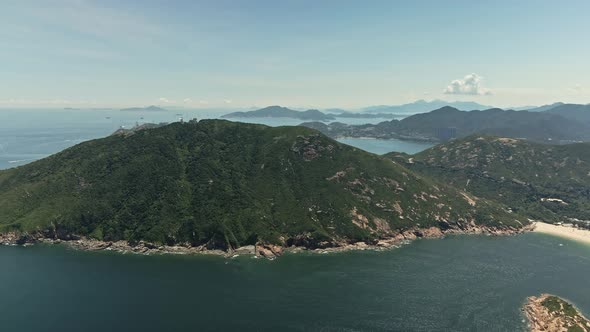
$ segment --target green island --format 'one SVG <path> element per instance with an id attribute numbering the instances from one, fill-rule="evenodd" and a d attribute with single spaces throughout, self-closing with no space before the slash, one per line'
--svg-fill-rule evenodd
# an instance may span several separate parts
<path id="1" fill-rule="evenodd" d="M 41 241 L 87 241 L 79 246 L 88 249 L 120 249 L 144 252 L 172 247 L 176 250 L 233 252 L 240 249 L 267 256 L 279 255 L 283 248 L 296 247 L 311 249 L 374 246 L 385 247 L 418 237 L 439 237 L 446 233 L 494 233 L 503 234 L 520 232 L 530 223 L 522 216 L 508 211 L 503 204 L 483 197 L 479 198 L 431 177 L 415 172 L 401 163 L 339 143 L 314 130 L 302 127 L 271 127 L 218 120 L 202 120 L 121 132 L 105 138 L 85 142 L 49 157 L 24 166 L 0 172 L 0 242 L 20 244 Z"/>
<path id="2" fill-rule="evenodd" d="M 585 332 L 590 331 L 590 321 L 580 313 L 578 309 L 566 301 L 556 296 L 548 294 L 542 294 L 537 297 L 529 297 L 523 308 L 523 310 L 528 319 L 530 331 L 533 332 L 549 331 L 556 332 Z"/>

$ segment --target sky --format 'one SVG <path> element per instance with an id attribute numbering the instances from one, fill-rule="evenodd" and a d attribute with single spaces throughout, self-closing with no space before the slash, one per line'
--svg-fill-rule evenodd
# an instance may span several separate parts
<path id="1" fill-rule="evenodd" d="M 358 108 L 371 105 L 394 105 L 425 99 L 474 101 L 500 107 L 549 104 L 555 101 L 590 104 L 590 0 L 574 0 L 563 2 L 549 0 L 495 1 L 348 1 L 312 0 L 170 1 L 3 0 L 0 15 L 0 107 L 106 107 L 155 105 L 200 108 L 241 108 L 274 105 L 316 108 Z"/>

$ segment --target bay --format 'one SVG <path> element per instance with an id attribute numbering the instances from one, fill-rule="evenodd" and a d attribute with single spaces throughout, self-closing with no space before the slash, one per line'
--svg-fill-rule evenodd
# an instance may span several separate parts
<path id="1" fill-rule="evenodd" d="M 508 237 L 478 236 L 454 236 L 443 239 L 418 240 L 400 248 L 386 251 L 349 252 L 323 255 L 312 253 L 288 254 L 273 261 L 242 256 L 235 259 L 203 256 L 146 256 L 100 252 L 81 252 L 58 246 L 0 247 L 0 330 L 5 331 L 216 331 L 224 330 L 265 331 L 523 331 L 526 325 L 520 309 L 527 296 L 548 292 L 569 299 L 586 314 L 590 313 L 590 288 L 586 282 L 590 271 L 590 246 L 538 233 L 530 233 Z"/>

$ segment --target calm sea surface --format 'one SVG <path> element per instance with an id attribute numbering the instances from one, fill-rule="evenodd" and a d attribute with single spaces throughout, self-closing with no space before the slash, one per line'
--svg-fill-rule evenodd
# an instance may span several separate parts
<path id="1" fill-rule="evenodd" d="M 122 112 L 118 110 L 102 110 L 94 111 L 88 110 L 40 109 L 0 109 L 0 169 L 4 169 L 19 166 L 47 156 L 84 141 L 107 136 L 122 126 L 128 128 L 136 124 L 178 121 L 181 117 L 185 119 L 197 118 L 199 119 L 216 118 L 231 111 L 207 110 L 172 110 L 168 112 Z M 342 139 L 342 142 L 371 152 L 380 154 L 393 151 L 412 153 L 426 148 L 431 145 L 391 140 Z M 244 121 L 265 124 L 270 126 L 291 125 L 297 125 L 304 121 L 293 119 L 269 118 L 250 118 L 248 119 L 230 119 L 234 121 Z M 352 124 L 377 123 L 388 119 L 356 119 L 338 118 L 337 121 Z"/>
<path id="2" fill-rule="evenodd" d="M 539 234 L 527 234 L 512 237 L 458 236 L 435 240 L 419 240 L 398 249 L 380 252 L 353 252 L 330 254 L 290 254 L 273 261 L 242 256 L 235 259 L 198 256 L 143 256 L 101 252 L 95 253 L 77 251 L 58 246 L 0 247 L 0 331 L 523 331 L 525 327 L 520 309 L 527 296 L 548 292 L 567 298 L 590 315 L 590 246 Z"/>

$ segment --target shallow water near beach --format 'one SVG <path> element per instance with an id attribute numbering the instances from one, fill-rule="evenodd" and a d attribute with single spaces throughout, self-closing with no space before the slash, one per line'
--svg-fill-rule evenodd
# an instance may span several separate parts
<path id="1" fill-rule="evenodd" d="M 571 301 L 586 314 L 590 314 L 590 288 L 586 280 L 590 274 L 590 246 L 542 234 L 528 233 L 522 235 L 502 237 L 480 236 L 453 236 L 442 239 L 417 240 L 398 249 L 383 251 L 348 252 L 329 254 L 303 253 L 285 255 L 273 261 L 243 256 L 234 259 L 206 256 L 141 255 L 76 251 L 62 246 L 0 247 L 0 330 L 5 331 L 170 331 L 177 330 L 210 331 L 216 330 L 365 331 L 517 331 L 526 328 L 520 309 L 527 296 L 547 292 L 561 296 Z"/>

